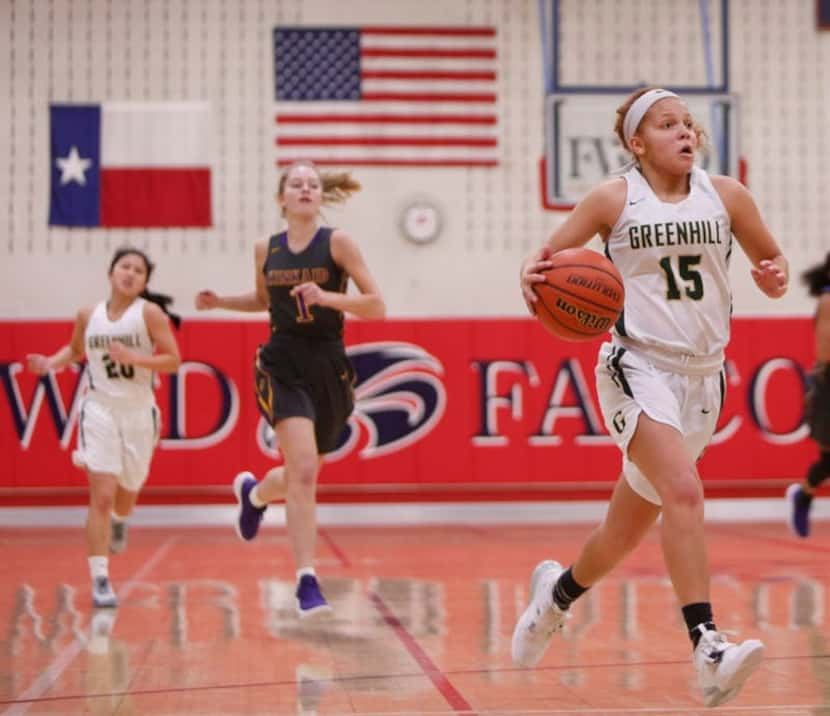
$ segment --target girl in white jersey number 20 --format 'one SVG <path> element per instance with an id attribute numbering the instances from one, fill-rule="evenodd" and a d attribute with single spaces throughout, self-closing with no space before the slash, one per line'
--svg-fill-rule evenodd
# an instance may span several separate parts
<path id="1" fill-rule="evenodd" d="M 29 370 L 39 375 L 61 368 L 86 356 L 88 385 L 80 409 L 77 442 L 73 462 L 87 471 L 90 495 L 86 532 L 92 587 L 92 599 L 94 607 L 116 607 L 117 598 L 108 579 L 108 551 L 121 552 L 126 545 L 126 520 L 148 475 L 151 459 L 159 437 L 160 417 L 154 398 L 154 372 L 176 372 L 180 362 L 179 350 L 168 317 L 178 326 L 179 317 L 166 312 L 169 297 L 147 291 L 147 285 L 154 266 L 142 251 L 130 247 L 117 250 L 108 269 L 111 291 L 108 300 L 79 310 L 70 342 L 51 356 L 32 354 L 27 356 Z"/>
<path id="2" fill-rule="evenodd" d="M 693 662 L 706 706 L 712 707 L 734 698 L 762 660 L 764 645 L 756 638 L 733 644 L 715 626 L 710 597 L 708 560 L 704 543 L 703 488 L 695 463 L 713 435 L 724 394 L 723 352 L 729 338 L 731 303 L 728 268 L 733 236 L 752 263 L 752 275 L 758 288 L 773 299 L 784 295 L 788 282 L 788 263 L 762 219 L 752 196 L 739 182 L 727 176 L 710 176 L 693 163 L 704 135 L 680 97 L 663 89 L 645 88 L 633 93 L 617 111 L 615 133 L 634 158 L 625 174 L 593 187 L 543 247 L 525 260 L 521 269 L 521 289 L 531 312 L 536 300 L 532 284 L 543 280 L 553 252 L 583 245 L 599 233 L 610 257 L 622 274 L 625 288 L 624 312 L 613 331 L 611 341 L 601 347 L 596 370 L 597 390 L 606 426 L 623 453 L 622 478 L 617 483 L 604 521 L 588 538 L 575 562 L 567 569 L 550 559 L 539 563 L 532 574 L 530 603 L 516 624 L 512 642 L 513 660 L 521 666 L 534 666 L 543 656 L 553 635 L 565 625 L 571 603 L 616 566 L 637 545 L 662 512 L 660 528 L 663 556 L 692 642 Z"/>

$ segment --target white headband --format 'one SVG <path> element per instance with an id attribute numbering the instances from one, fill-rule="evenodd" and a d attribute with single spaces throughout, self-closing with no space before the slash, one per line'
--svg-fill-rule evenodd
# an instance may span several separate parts
<path id="1" fill-rule="evenodd" d="M 678 98 L 678 95 L 670 91 L 663 89 L 653 89 L 643 94 L 635 100 L 628 110 L 623 121 L 623 134 L 627 149 L 631 138 L 635 133 L 640 123 L 647 112 L 656 102 L 669 97 L 673 97 Z"/>

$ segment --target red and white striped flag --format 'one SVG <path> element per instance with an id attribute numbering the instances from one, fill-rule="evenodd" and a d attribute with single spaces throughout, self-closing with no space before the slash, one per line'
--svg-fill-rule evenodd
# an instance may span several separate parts
<path id="1" fill-rule="evenodd" d="M 283 165 L 305 158 L 322 165 L 377 166 L 493 167 L 499 163 L 496 32 L 493 27 L 302 27 L 275 27 L 274 34 L 277 163 Z"/>

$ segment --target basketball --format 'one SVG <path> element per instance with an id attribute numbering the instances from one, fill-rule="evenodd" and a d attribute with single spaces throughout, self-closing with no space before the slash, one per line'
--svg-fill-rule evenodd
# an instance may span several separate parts
<path id="1" fill-rule="evenodd" d="M 576 248 L 559 251 L 551 256 L 553 266 L 545 272 L 546 280 L 532 285 L 538 298 L 536 305 L 536 315 L 547 330 L 558 337 L 571 341 L 589 341 L 610 330 L 622 311 L 624 303 L 624 289 L 620 273 L 610 260 L 600 253 L 589 249 Z"/>

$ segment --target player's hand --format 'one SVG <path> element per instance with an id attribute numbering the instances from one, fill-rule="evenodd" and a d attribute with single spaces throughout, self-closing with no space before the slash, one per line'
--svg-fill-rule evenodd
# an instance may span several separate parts
<path id="1" fill-rule="evenodd" d="M 210 290 L 203 290 L 196 294 L 194 301 L 195 307 L 198 310 L 211 310 L 217 308 L 219 303 L 219 298 L 216 293 Z"/>
<path id="2" fill-rule="evenodd" d="M 116 340 L 110 342 L 108 352 L 111 359 L 115 362 L 126 365 L 135 363 L 136 358 L 136 354 L 122 343 Z"/>
<path id="3" fill-rule="evenodd" d="M 49 361 L 47 356 L 40 354 L 27 354 L 26 358 L 28 371 L 37 375 L 44 375 L 50 371 Z"/>
<path id="4" fill-rule="evenodd" d="M 306 306 L 317 305 L 325 306 L 328 293 L 320 288 L 318 284 L 314 282 L 305 282 L 292 288 L 290 294 L 293 297 L 301 297 Z"/>
<path id="5" fill-rule="evenodd" d="M 552 263 L 550 259 L 552 252 L 549 246 L 546 245 L 532 256 L 525 260 L 520 271 L 520 281 L 523 297 L 530 313 L 535 315 L 536 311 L 536 302 L 538 298 L 533 288 L 533 284 L 544 281 L 545 277 L 544 272 L 552 267 Z"/>
<path id="6" fill-rule="evenodd" d="M 768 296 L 772 298 L 778 298 L 782 296 L 786 293 L 788 285 L 788 279 L 787 272 L 772 260 L 762 260 L 757 267 L 752 267 L 751 272 L 752 276 L 758 288 Z"/>

